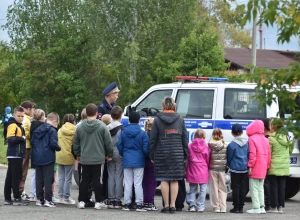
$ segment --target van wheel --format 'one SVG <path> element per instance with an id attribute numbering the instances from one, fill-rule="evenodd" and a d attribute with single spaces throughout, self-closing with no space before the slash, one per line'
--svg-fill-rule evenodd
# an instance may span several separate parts
<path id="1" fill-rule="evenodd" d="M 295 178 L 287 177 L 286 181 L 285 196 L 286 199 L 289 199 L 293 197 L 299 192 L 300 188 L 300 182 L 298 178 Z"/>

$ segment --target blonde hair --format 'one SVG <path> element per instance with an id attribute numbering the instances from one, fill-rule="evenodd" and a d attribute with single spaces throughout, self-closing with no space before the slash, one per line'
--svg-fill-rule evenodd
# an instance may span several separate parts
<path id="1" fill-rule="evenodd" d="M 84 108 L 81 113 L 81 120 L 87 119 L 86 109 Z"/>
<path id="2" fill-rule="evenodd" d="M 219 141 L 217 140 L 222 140 L 223 139 L 223 135 L 221 130 L 219 128 L 215 128 L 212 133 L 212 137 L 213 139 Z"/>
<path id="3" fill-rule="evenodd" d="M 282 128 L 284 125 L 284 123 L 282 119 L 278 118 L 274 118 L 272 119 L 270 125 L 271 123 L 271 128 L 272 126 L 274 130 L 277 131 L 277 130 Z"/>
<path id="4" fill-rule="evenodd" d="M 205 139 L 206 138 L 206 134 L 204 130 L 201 129 L 197 129 L 194 134 L 194 138 L 200 138 Z"/>
<path id="5" fill-rule="evenodd" d="M 52 112 L 48 114 L 47 117 L 47 121 L 57 121 L 58 124 L 59 122 L 59 115 L 57 113 L 53 112 Z"/>
<path id="6" fill-rule="evenodd" d="M 34 113 L 33 114 L 33 120 L 38 121 L 42 121 L 42 118 L 45 117 L 45 112 L 41 109 L 35 109 Z"/>
<path id="7" fill-rule="evenodd" d="M 154 123 L 154 118 L 150 118 L 152 117 L 148 118 L 149 119 L 145 120 L 144 129 L 146 132 L 152 129 L 153 121 Z"/>
<path id="8" fill-rule="evenodd" d="M 169 97 L 165 97 L 162 102 L 162 106 L 163 110 L 174 110 L 175 112 L 176 108 L 176 104 L 174 100 L 172 99 L 174 98 Z"/>
<path id="9" fill-rule="evenodd" d="M 112 118 L 110 114 L 104 114 L 101 119 L 101 121 L 105 123 L 107 125 L 108 125 L 112 122 Z"/>

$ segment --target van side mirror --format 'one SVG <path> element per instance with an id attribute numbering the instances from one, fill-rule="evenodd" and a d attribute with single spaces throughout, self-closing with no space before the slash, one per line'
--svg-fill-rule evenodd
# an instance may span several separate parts
<path id="1" fill-rule="evenodd" d="M 125 116 L 129 116 L 129 115 L 131 112 L 136 110 L 136 107 L 133 107 L 129 105 L 130 106 L 126 106 L 124 110 L 124 114 Z"/>

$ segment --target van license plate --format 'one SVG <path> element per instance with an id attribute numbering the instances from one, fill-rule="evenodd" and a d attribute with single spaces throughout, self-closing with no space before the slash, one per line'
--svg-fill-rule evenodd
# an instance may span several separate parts
<path id="1" fill-rule="evenodd" d="M 290 164 L 297 164 L 297 157 L 290 157 Z"/>

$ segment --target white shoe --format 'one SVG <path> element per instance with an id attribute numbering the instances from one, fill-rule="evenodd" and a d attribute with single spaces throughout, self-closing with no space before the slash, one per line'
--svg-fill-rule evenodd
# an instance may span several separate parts
<path id="1" fill-rule="evenodd" d="M 226 209 L 222 210 L 220 210 L 220 213 L 226 213 Z"/>
<path id="2" fill-rule="evenodd" d="M 77 204 L 77 207 L 80 209 L 84 209 L 85 207 L 85 202 L 81 201 Z"/>
<path id="3" fill-rule="evenodd" d="M 34 197 L 29 197 L 29 201 L 32 202 L 36 202 L 36 198 L 33 196 Z"/>
<path id="4" fill-rule="evenodd" d="M 51 201 L 45 200 L 45 202 L 44 206 L 53 208 L 56 207 L 56 204 Z"/>
<path id="5" fill-rule="evenodd" d="M 62 200 L 63 204 L 73 205 L 77 202 L 73 199 L 69 198 L 68 199 L 64 199 Z"/>
<path id="6" fill-rule="evenodd" d="M 44 205 L 44 201 L 36 200 L 36 206 L 43 206 Z"/>
<path id="7" fill-rule="evenodd" d="M 265 208 L 263 207 L 261 208 L 260 209 L 260 214 L 266 214 Z"/>
<path id="8" fill-rule="evenodd" d="M 261 212 L 261 210 L 259 209 L 250 209 L 252 210 L 247 210 L 247 213 L 252 214 L 260 214 Z"/>
<path id="9" fill-rule="evenodd" d="M 99 210 L 100 209 L 106 209 L 108 206 L 103 202 L 99 202 L 101 203 L 97 202 L 96 201 L 94 208 Z"/>

